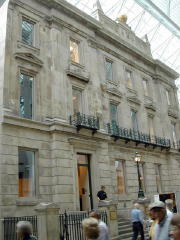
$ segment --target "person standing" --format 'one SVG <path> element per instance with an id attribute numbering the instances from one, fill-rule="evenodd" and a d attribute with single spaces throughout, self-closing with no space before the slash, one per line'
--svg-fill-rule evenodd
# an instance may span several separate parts
<path id="1" fill-rule="evenodd" d="M 155 223 L 153 227 L 153 236 L 152 240 L 170 240 L 170 227 L 171 217 L 169 217 L 167 216 L 166 207 L 164 203 L 160 201 L 158 201 L 153 203 L 149 206 L 149 210 L 153 212 L 154 219 Z"/>
<path id="2" fill-rule="evenodd" d="M 173 200 L 172 199 L 168 199 L 165 201 L 166 207 L 167 216 L 171 218 L 173 217 Z"/>
<path id="3" fill-rule="evenodd" d="M 141 240 L 144 240 L 144 234 L 143 223 L 144 225 L 143 213 L 140 209 L 140 205 L 137 203 L 134 204 L 134 208 L 131 212 L 131 219 L 133 227 L 133 235 L 132 240 L 137 240 L 137 239 L 139 232 L 141 236 Z"/>
<path id="4" fill-rule="evenodd" d="M 101 190 L 99 191 L 98 191 L 97 195 L 98 199 L 102 201 L 102 200 L 106 200 L 107 198 L 107 193 L 105 191 L 105 186 L 101 186 Z"/>
<path id="5" fill-rule="evenodd" d="M 98 239 L 99 240 L 110 240 L 108 227 L 107 227 L 106 223 L 101 220 L 101 216 L 99 212 L 97 211 L 93 211 L 90 213 L 90 217 L 92 217 L 98 220 L 99 223 L 100 235 Z"/>
<path id="6" fill-rule="evenodd" d="M 37 239 L 33 236 L 32 235 L 33 230 L 32 228 L 32 224 L 30 222 L 26 221 L 19 221 L 17 224 L 17 236 L 19 240 L 35 240 Z"/>

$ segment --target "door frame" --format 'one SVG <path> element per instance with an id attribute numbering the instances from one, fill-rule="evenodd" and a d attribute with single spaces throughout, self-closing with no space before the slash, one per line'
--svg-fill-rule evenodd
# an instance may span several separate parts
<path id="1" fill-rule="evenodd" d="M 87 157 L 88 163 L 86 164 L 79 164 L 77 161 L 77 175 L 78 173 L 78 166 L 86 166 L 88 169 L 88 173 L 89 189 L 90 205 L 91 211 L 93 208 L 93 198 L 92 189 L 92 185 L 91 170 L 91 163 L 90 158 L 91 160 L 91 154 L 79 152 L 78 153 L 77 151 L 76 156 L 79 155 L 86 155 Z M 79 188 L 79 183 L 78 186 Z M 78 194 L 79 196 L 79 193 Z"/>

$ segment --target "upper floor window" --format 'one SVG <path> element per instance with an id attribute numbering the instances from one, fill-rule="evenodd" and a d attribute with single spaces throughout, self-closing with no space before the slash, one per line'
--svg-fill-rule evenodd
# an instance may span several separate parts
<path id="1" fill-rule="evenodd" d="M 151 140 L 155 141 L 153 140 L 155 140 L 154 135 L 155 137 L 154 124 L 154 117 L 152 116 L 148 116 L 149 131 L 149 136 L 150 134 Z"/>
<path id="2" fill-rule="evenodd" d="M 148 80 L 144 79 L 143 80 L 143 84 L 144 94 L 145 96 L 149 96 L 149 89 L 147 88 L 149 88 L 148 84 Z"/>
<path id="3" fill-rule="evenodd" d="M 132 126 L 135 131 L 138 131 L 138 123 L 137 114 L 137 110 L 136 112 L 133 108 L 131 111 L 131 116 Z"/>
<path id="4" fill-rule="evenodd" d="M 106 59 L 105 64 L 106 76 L 106 80 L 113 81 L 113 62 L 108 59 Z"/>
<path id="5" fill-rule="evenodd" d="M 120 194 L 125 194 L 126 190 L 125 183 L 125 162 L 121 160 L 117 160 L 116 162 L 115 160 L 115 165 L 117 180 L 117 193 Z"/>
<path id="6" fill-rule="evenodd" d="M 74 114 L 81 113 L 83 112 L 82 105 L 82 90 L 74 88 L 72 89 L 73 99 L 73 110 Z"/>
<path id="7" fill-rule="evenodd" d="M 33 84 L 34 80 L 33 76 L 28 75 L 23 73 L 20 73 L 20 108 L 20 116 L 24 118 L 31 119 L 32 119 L 33 115 Z"/>
<path id="8" fill-rule="evenodd" d="M 126 70 L 126 81 L 127 83 L 126 84 L 128 88 L 133 89 L 133 83 L 132 72 L 130 70 Z"/>
<path id="9" fill-rule="evenodd" d="M 160 193 L 162 192 L 162 188 L 161 177 L 161 165 L 159 164 L 155 164 L 155 170 L 156 178 L 157 192 Z"/>
<path id="10" fill-rule="evenodd" d="M 19 185 L 18 183 L 19 191 L 19 197 L 31 197 L 35 196 L 35 152 L 33 151 L 25 150 L 21 149 L 20 151 L 19 149 L 19 159 L 18 163 L 19 169 Z"/>
<path id="11" fill-rule="evenodd" d="M 176 136 L 176 123 L 171 123 L 172 129 L 172 136 L 173 144 L 175 145 L 177 141 Z"/>
<path id="12" fill-rule="evenodd" d="M 31 46 L 34 45 L 34 26 L 35 24 L 28 20 L 24 19 L 22 19 L 22 42 L 26 44 L 31 45 Z"/>
<path id="13" fill-rule="evenodd" d="M 79 45 L 78 41 L 71 39 L 70 42 L 70 60 L 74 62 L 78 63 L 80 62 L 79 57 Z"/>
<path id="14" fill-rule="evenodd" d="M 170 94 L 169 90 L 166 89 L 166 96 L 167 104 L 170 105 L 171 105 Z"/>
<path id="15" fill-rule="evenodd" d="M 118 105 L 113 103 L 110 103 L 110 118 L 112 125 L 115 125 L 116 126 L 118 122 Z"/>

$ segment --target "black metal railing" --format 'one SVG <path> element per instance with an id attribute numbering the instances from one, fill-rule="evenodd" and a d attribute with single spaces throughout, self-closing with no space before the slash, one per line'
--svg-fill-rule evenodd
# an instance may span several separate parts
<path id="1" fill-rule="evenodd" d="M 33 234 L 38 240 L 38 235 L 37 220 L 37 216 L 26 216 L 24 217 L 8 217 L 4 218 L 3 223 L 4 239 L 5 240 L 18 240 L 16 232 L 16 226 L 19 221 L 27 221 L 31 222 L 31 223 L 33 227 Z"/>
<path id="2" fill-rule="evenodd" d="M 76 126 L 76 127 L 78 131 L 82 128 L 90 129 L 91 130 L 95 133 L 100 127 L 99 118 L 91 116 L 88 116 L 84 114 L 78 113 L 74 115 L 71 115 L 70 118 L 70 124 Z"/>
<path id="3" fill-rule="evenodd" d="M 89 216 L 89 212 L 71 212 L 69 213 L 65 212 L 65 213 L 60 215 L 59 217 L 60 223 L 60 240 L 85 240 L 82 227 L 82 221 Z M 104 221 L 107 225 L 107 215 L 106 211 L 100 211 L 102 221 Z"/>
<path id="4" fill-rule="evenodd" d="M 151 135 L 136 131 L 132 129 L 122 128 L 115 124 L 107 124 L 108 132 L 110 135 L 116 139 L 123 139 L 127 141 L 133 141 L 137 143 L 137 144 L 142 143 L 146 145 L 151 145 L 155 147 L 157 146 L 165 148 L 169 148 L 171 147 L 171 143 L 169 139 L 159 137 L 155 136 L 151 136 Z"/>

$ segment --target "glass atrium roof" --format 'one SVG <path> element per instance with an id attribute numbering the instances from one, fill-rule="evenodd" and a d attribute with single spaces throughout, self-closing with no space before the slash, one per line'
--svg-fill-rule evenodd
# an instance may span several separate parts
<path id="1" fill-rule="evenodd" d="M 125 13 L 128 17 L 127 23 L 136 34 L 138 37 L 143 38 L 147 34 L 148 39 L 151 45 L 151 50 L 154 58 L 160 60 L 169 66 L 176 71 L 180 73 L 180 0 L 100 0 L 101 5 L 104 12 L 107 16 L 114 20 L 119 16 Z M 91 15 L 93 8 L 93 4 L 97 1 L 93 0 L 66 0 L 70 3 L 74 5 L 88 14 Z M 178 79 L 177 82 L 180 88 L 180 79 Z"/>

